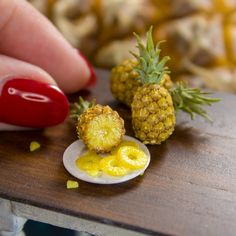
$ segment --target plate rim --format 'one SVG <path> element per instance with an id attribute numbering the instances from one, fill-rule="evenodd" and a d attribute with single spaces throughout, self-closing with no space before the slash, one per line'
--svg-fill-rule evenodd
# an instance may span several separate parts
<path id="1" fill-rule="evenodd" d="M 103 174 L 108 179 L 101 179 L 101 177 L 94 177 L 96 178 L 90 176 L 84 172 L 79 170 L 76 166 L 74 160 L 74 165 L 72 162 L 73 160 L 70 159 L 75 158 L 77 159 L 77 155 L 76 157 L 72 157 L 67 153 L 69 152 L 70 154 L 70 149 L 74 148 L 74 146 L 80 145 L 79 149 L 78 151 L 82 150 L 82 151 L 81 155 L 83 152 L 83 148 L 87 150 L 82 140 L 81 139 L 77 139 L 66 148 L 63 154 L 63 164 L 65 169 L 74 177 L 80 180 L 82 180 L 89 183 L 100 184 L 116 184 L 125 182 L 135 178 L 142 174 L 147 168 L 150 164 L 151 156 L 147 146 L 137 139 L 131 136 L 125 135 L 124 135 L 122 140 L 130 140 L 136 142 L 146 154 L 148 158 L 148 160 L 145 166 L 141 170 L 133 171 L 129 174 L 125 176 L 119 177 L 108 176 L 109 175 Z M 72 164 L 74 168 L 72 168 L 70 164 Z M 76 172 L 75 174 L 75 170 L 76 168 Z"/>

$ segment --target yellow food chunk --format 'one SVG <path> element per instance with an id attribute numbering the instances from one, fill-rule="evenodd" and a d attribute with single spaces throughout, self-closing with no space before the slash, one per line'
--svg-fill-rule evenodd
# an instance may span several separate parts
<path id="1" fill-rule="evenodd" d="M 146 164 L 147 162 L 147 155 L 141 150 L 134 147 L 128 146 L 123 146 L 125 147 L 121 147 L 118 151 L 117 156 L 119 163 L 123 166 L 131 169 L 134 170 L 142 169 Z"/>
<path id="2" fill-rule="evenodd" d="M 129 173 L 130 169 L 124 166 L 121 166 L 118 161 L 116 157 L 117 156 L 112 155 L 111 156 L 105 157 L 100 161 L 100 169 L 105 173 L 112 176 L 123 176 Z"/>
<path id="3" fill-rule="evenodd" d="M 111 153 L 114 155 L 116 155 L 120 147 L 129 146 L 131 146 L 139 149 L 139 146 L 136 142 L 132 141 L 122 141 L 116 148 L 112 149 Z"/>
<path id="4" fill-rule="evenodd" d="M 40 148 L 41 145 L 39 145 L 41 144 L 36 141 L 32 141 L 30 144 L 30 151 L 32 152 Z"/>
<path id="5" fill-rule="evenodd" d="M 76 181 L 71 180 L 67 180 L 67 186 L 66 184 L 67 188 L 68 189 L 78 188 L 79 187 L 79 183 Z"/>
<path id="6" fill-rule="evenodd" d="M 99 164 L 101 159 L 102 158 L 93 151 L 88 151 L 88 152 L 81 156 L 76 160 L 76 166 L 82 170 L 86 172 L 91 176 L 96 177 L 99 175 L 100 169 Z"/>

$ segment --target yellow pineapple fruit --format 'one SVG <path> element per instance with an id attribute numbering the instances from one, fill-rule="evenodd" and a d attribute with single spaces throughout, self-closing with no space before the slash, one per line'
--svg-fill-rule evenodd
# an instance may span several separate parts
<path id="1" fill-rule="evenodd" d="M 171 96 L 166 89 L 162 87 L 157 84 L 146 84 L 138 89 L 134 97 L 133 102 L 131 106 L 132 112 L 132 123 L 135 134 L 135 136 L 141 140 L 146 144 L 159 144 L 167 139 L 171 135 L 174 130 L 175 124 L 175 115 L 174 108 Z"/>
<path id="2" fill-rule="evenodd" d="M 76 125 L 78 136 L 84 143 L 87 148 L 96 152 L 97 153 L 105 153 L 110 151 L 114 148 L 119 145 L 125 133 L 124 122 L 123 120 L 116 111 L 112 110 L 109 106 L 95 105 L 94 102 L 90 103 L 87 101 L 85 101 L 80 97 L 79 105 L 78 103 L 74 103 L 74 108 L 71 112 L 71 116 L 77 119 L 77 125 Z"/>
<path id="3" fill-rule="evenodd" d="M 142 85 L 140 81 L 136 79 L 139 77 L 138 73 L 133 69 L 138 65 L 138 61 L 135 59 L 128 59 L 126 60 L 125 60 L 120 64 L 112 69 L 112 71 L 110 81 L 111 92 L 116 99 L 122 103 L 130 107 L 133 100 L 133 97 L 138 87 Z M 162 86 L 169 90 L 173 85 L 173 83 L 169 75 L 165 74 L 159 85 Z"/>
<path id="4" fill-rule="evenodd" d="M 135 136 L 141 140 L 146 144 L 159 144 L 170 136 L 174 130 L 175 124 L 175 115 L 174 108 L 171 96 L 167 89 L 159 85 L 165 74 L 169 73 L 165 64 L 169 59 L 169 57 L 165 57 L 160 60 L 160 50 L 159 48 L 160 42 L 155 48 L 152 39 L 152 28 L 148 31 L 146 47 L 142 42 L 139 36 L 135 34 L 137 41 L 137 46 L 139 49 L 139 55 L 133 54 L 139 62 L 135 69 L 135 70 L 139 75 L 138 79 L 142 86 L 139 86 L 134 95 L 133 101 L 131 105 L 132 115 L 132 123 L 135 134 Z"/>
<path id="5" fill-rule="evenodd" d="M 113 68 L 111 74 L 110 83 L 111 91 L 113 95 L 117 100 L 126 105 L 130 107 L 130 106 L 132 102 L 134 93 L 141 84 L 140 83 L 136 78 L 138 77 L 138 72 L 134 71 L 134 67 L 138 65 L 138 61 L 134 59 L 129 59 L 124 61 L 119 65 Z"/>
<path id="6" fill-rule="evenodd" d="M 169 73 L 168 69 L 165 65 L 170 58 L 166 56 L 160 60 L 160 41 L 155 47 L 152 38 L 152 26 L 147 34 L 146 47 L 142 42 L 140 37 L 136 34 L 135 35 L 137 39 L 137 46 L 139 49 L 139 55 L 133 53 L 133 54 L 139 62 L 135 69 L 135 70 L 139 75 L 138 79 L 142 85 L 137 90 L 134 95 L 133 101 L 131 105 L 132 115 L 132 123 L 135 134 L 135 136 L 141 140 L 146 144 L 159 144 L 164 141 L 173 133 L 175 125 L 175 110 L 180 109 L 190 114 L 193 119 L 195 113 L 204 116 L 205 118 L 209 118 L 206 113 L 201 107 L 201 105 L 209 105 L 213 102 L 219 101 L 219 99 L 210 98 L 204 95 L 207 94 L 197 89 L 189 88 L 185 85 L 180 83 L 172 87 L 169 91 L 160 85 L 160 83 L 163 79 L 164 75 Z"/>

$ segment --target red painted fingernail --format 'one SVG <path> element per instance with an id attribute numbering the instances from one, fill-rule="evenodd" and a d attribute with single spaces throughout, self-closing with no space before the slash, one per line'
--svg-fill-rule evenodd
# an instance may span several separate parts
<path id="1" fill-rule="evenodd" d="M 87 87 L 94 86 L 96 83 L 96 75 L 92 65 L 91 64 L 82 53 L 78 50 L 77 50 L 81 57 L 83 58 L 90 70 L 90 77 L 88 82 L 85 87 Z"/>
<path id="2" fill-rule="evenodd" d="M 11 124 L 16 125 L 28 127 L 39 128 L 55 125 L 63 122 L 68 114 L 69 110 L 69 106 L 68 101 L 66 97 L 61 90 L 54 85 L 49 84 L 40 82 L 35 80 L 23 78 L 12 78 L 10 79 L 6 79 L 0 86 L 0 121 Z"/>

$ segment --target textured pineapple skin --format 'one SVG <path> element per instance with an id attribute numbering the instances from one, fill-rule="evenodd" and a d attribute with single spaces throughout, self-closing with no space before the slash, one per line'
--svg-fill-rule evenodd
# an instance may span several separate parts
<path id="1" fill-rule="evenodd" d="M 159 144 L 164 141 L 173 133 L 176 121 L 172 98 L 167 89 L 159 85 L 155 84 L 146 84 L 136 90 L 133 101 L 131 105 L 132 115 L 132 124 L 135 135 L 138 138 L 145 144 Z"/>
<path id="2" fill-rule="evenodd" d="M 138 88 L 139 87 L 141 86 L 141 82 L 136 78 L 138 78 L 138 74 L 134 69 L 138 64 L 137 60 L 135 59 L 127 59 L 117 66 L 112 69 L 112 71 L 110 81 L 110 85 L 111 91 L 114 97 L 119 101 L 129 107 L 131 107 L 131 104 L 133 100 L 134 95 Z M 161 82 L 160 81 L 160 85 L 165 87 L 168 90 L 173 86 L 173 82 L 168 74 L 165 74 Z"/>
<path id="3" fill-rule="evenodd" d="M 138 73 L 134 71 L 134 66 L 135 68 L 138 64 L 137 60 L 133 59 L 129 59 L 124 61 L 119 65 L 113 68 L 112 71 L 110 81 L 110 85 L 111 91 L 113 95 L 117 100 L 126 105 L 130 108 L 133 98 L 134 94 L 137 89 L 142 84 L 137 80 L 138 74 Z"/>
<path id="4" fill-rule="evenodd" d="M 88 149 L 96 152 L 97 153 L 105 153 L 111 151 L 111 149 L 119 145 L 122 140 L 124 133 L 125 135 L 124 121 L 119 115 L 116 111 L 112 110 L 109 106 L 103 106 L 98 104 L 88 109 L 83 113 L 81 115 L 78 120 L 77 127 L 76 125 L 78 136 L 83 141 L 85 145 Z M 94 120 L 95 118 L 99 123 L 100 121 L 101 128 L 105 119 L 111 119 L 114 121 L 113 124 L 115 126 L 110 128 L 116 128 L 118 135 L 116 135 L 115 140 L 114 139 L 112 143 L 107 142 L 102 145 L 97 145 L 91 138 L 89 134 L 90 129 L 91 129 L 90 125 Z M 110 137 L 114 137 L 111 130 L 107 130 L 111 133 L 109 133 Z M 100 139 L 104 138 L 101 135 Z M 100 132 L 103 132 L 102 128 Z"/>

